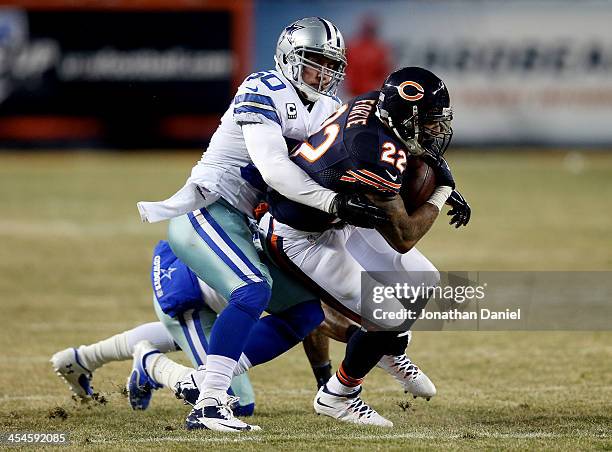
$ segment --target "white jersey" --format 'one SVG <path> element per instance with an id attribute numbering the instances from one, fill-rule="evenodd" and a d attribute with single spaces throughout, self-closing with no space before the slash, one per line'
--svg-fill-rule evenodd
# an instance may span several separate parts
<path id="1" fill-rule="evenodd" d="M 239 88 L 230 106 L 221 119 L 221 123 L 214 134 L 207 149 L 192 170 L 190 181 L 222 197 L 233 206 L 251 217 L 254 208 L 261 199 L 265 185 L 259 173 L 255 168 L 247 150 L 241 128 L 243 124 L 271 121 L 278 124 L 281 128 L 283 136 L 288 142 L 302 142 L 319 129 L 324 120 L 336 111 L 340 104 L 340 99 L 322 96 L 315 102 L 310 111 L 304 106 L 292 84 L 277 70 L 253 73 L 246 78 Z"/>

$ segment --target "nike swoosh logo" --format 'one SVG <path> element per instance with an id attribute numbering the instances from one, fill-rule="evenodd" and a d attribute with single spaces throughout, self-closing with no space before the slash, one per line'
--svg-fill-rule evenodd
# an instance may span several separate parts
<path id="1" fill-rule="evenodd" d="M 253 88 L 246 86 L 245 87 L 245 88 L 251 90 L 251 91 L 256 93 L 257 91 L 258 93 L 258 89 L 259 87 L 258 86 L 254 88 Z"/>
<path id="2" fill-rule="evenodd" d="M 221 425 L 228 428 L 236 430 L 250 430 L 250 427 L 245 428 L 241 427 L 238 427 L 221 423 L 219 421 L 219 425 Z"/>
<path id="3" fill-rule="evenodd" d="M 393 181 L 396 181 L 398 177 L 396 174 L 395 176 L 391 174 L 388 170 L 385 170 L 385 171 Z"/>
<path id="4" fill-rule="evenodd" d="M 328 405 L 320 401 L 320 397 L 318 397 L 316 401 L 318 405 L 324 406 L 329 408 L 334 409 L 334 407 Z"/>

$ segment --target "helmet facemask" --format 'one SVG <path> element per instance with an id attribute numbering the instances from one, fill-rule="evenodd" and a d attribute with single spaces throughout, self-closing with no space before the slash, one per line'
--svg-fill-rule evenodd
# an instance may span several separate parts
<path id="1" fill-rule="evenodd" d="M 419 135 L 418 114 L 418 107 L 414 104 L 412 114 L 406 118 L 394 121 L 387 111 L 381 107 L 379 102 L 376 109 L 376 115 L 396 136 L 406 147 L 409 154 L 416 156 L 424 155 L 425 151 L 420 145 L 418 139 Z M 381 93 L 379 98 L 384 99 L 384 94 Z"/>
<path id="2" fill-rule="evenodd" d="M 441 109 L 438 113 L 426 115 L 422 128 L 420 144 L 427 154 L 436 159 L 442 157 L 450 144 L 453 134 L 453 130 L 451 126 L 452 116 L 452 110 L 449 106 Z"/>
<path id="3" fill-rule="evenodd" d="M 317 101 L 320 95 L 332 96 L 336 95 L 337 89 L 339 84 L 344 78 L 345 74 L 346 60 L 342 54 L 334 55 L 330 52 L 324 52 L 314 49 L 300 49 L 290 53 L 287 57 L 288 63 L 291 64 L 292 80 L 296 86 L 304 95 L 311 102 Z M 315 87 L 305 82 L 303 76 L 304 68 L 309 68 L 315 70 L 320 74 L 318 87 Z M 330 68 L 314 61 L 313 57 L 323 57 L 333 62 L 335 67 Z"/>
<path id="4" fill-rule="evenodd" d="M 394 122 L 392 117 L 383 109 L 377 106 L 376 114 L 385 125 L 390 128 L 399 140 L 406 145 L 407 151 L 414 156 L 419 156 L 428 155 L 432 157 L 436 160 L 442 156 L 450 144 L 452 138 L 453 132 L 451 125 L 452 115 L 452 108 L 443 108 L 440 114 L 430 114 L 425 116 L 424 120 L 420 120 L 418 107 L 413 105 L 411 115 L 403 119 Z M 381 92 L 381 98 L 385 97 Z"/>

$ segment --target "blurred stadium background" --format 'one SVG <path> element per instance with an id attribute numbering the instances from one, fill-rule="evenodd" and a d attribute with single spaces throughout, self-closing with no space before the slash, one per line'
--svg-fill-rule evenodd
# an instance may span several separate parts
<path id="1" fill-rule="evenodd" d="M 72 402 L 63 384 L 53 375 L 47 358 L 62 347 L 90 342 L 154 319 L 150 301 L 148 274 L 152 246 L 165 235 L 165 225 L 140 225 L 135 202 L 165 198 L 182 184 L 232 98 L 234 90 L 247 73 L 272 68 L 275 42 L 283 27 L 297 18 L 315 15 L 329 18 L 341 29 L 349 46 L 349 72 L 341 98 L 377 87 L 391 69 L 409 65 L 427 66 L 445 80 L 453 97 L 455 137 L 448 156 L 462 191 L 473 205 L 474 217 L 467 230 L 456 231 L 440 220 L 419 247 L 441 270 L 612 270 L 612 153 L 612 3 L 601 0 L 480 1 L 212 0 L 0 0 L 0 431 L 69 431 L 77 449 L 91 441 L 101 448 L 228 447 L 219 436 L 182 431 L 183 409 L 166 392 L 158 396 L 147 413 L 131 413 L 120 390 L 130 363 L 113 364 L 98 372 L 94 381 L 104 400 L 83 406 Z M 310 406 L 315 384 L 301 349 L 252 372 L 263 433 L 237 443 L 243 448 L 471 448 L 566 449 L 609 448 L 612 405 L 612 337 L 609 332 L 545 332 L 443 333 L 417 333 L 410 354 L 432 376 L 441 394 L 428 404 L 407 401 L 387 377 L 375 371 L 366 385 L 366 398 L 399 426 L 390 432 L 353 428 L 315 417 Z M 334 364 L 342 357 L 342 346 L 333 346 Z"/>

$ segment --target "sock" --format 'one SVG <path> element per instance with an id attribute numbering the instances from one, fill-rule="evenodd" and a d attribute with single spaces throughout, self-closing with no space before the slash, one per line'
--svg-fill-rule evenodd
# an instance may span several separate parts
<path id="1" fill-rule="evenodd" d="M 161 353 L 155 353 L 146 358 L 145 363 L 145 368 L 150 377 L 157 383 L 167 387 L 173 390 L 177 383 L 184 378 L 190 373 L 194 372 L 194 369 L 186 367 L 171 360 Z"/>
<path id="2" fill-rule="evenodd" d="M 244 355 L 242 355 L 240 360 L 234 371 L 234 375 L 231 381 L 231 386 L 229 391 L 240 397 L 240 406 L 243 407 L 253 405 L 249 409 L 254 408 L 255 396 L 252 386 L 248 377 L 244 372 L 250 368 L 250 364 Z M 195 371 L 193 371 L 192 378 L 198 388 L 202 388 L 206 373 L 206 366 L 201 366 Z M 242 366 L 242 370 L 238 369 Z"/>
<path id="3" fill-rule="evenodd" d="M 225 392 L 229 389 L 237 362 L 234 360 L 225 356 L 209 354 L 206 361 L 206 366 L 205 377 L 202 383 L 201 390 L 201 395 L 208 391 L 220 391 Z"/>
<path id="4" fill-rule="evenodd" d="M 234 376 L 238 376 L 248 371 L 253 365 L 246 356 L 245 354 L 242 354 L 234 370 Z"/>
<path id="5" fill-rule="evenodd" d="M 233 378 L 238 377 L 242 375 L 248 371 L 252 366 L 244 354 L 243 354 L 237 364 L 234 370 L 233 374 Z M 198 388 L 202 388 L 203 384 L 206 374 L 206 366 L 202 365 L 196 370 L 190 369 L 193 373 L 193 378 L 195 383 Z M 173 363 L 177 366 L 181 366 L 181 365 L 173 361 L 166 357 L 167 360 Z M 168 369 L 172 369 L 169 366 Z"/>
<path id="6" fill-rule="evenodd" d="M 317 384 L 317 387 L 320 388 L 328 382 L 331 377 L 332 370 L 331 361 L 329 361 L 321 365 L 313 365 L 312 368 Z"/>
<path id="7" fill-rule="evenodd" d="M 341 365 L 337 372 L 332 376 L 326 384 L 327 389 L 331 392 L 335 394 L 342 395 L 348 395 L 358 390 L 363 380 L 364 379 L 354 379 L 345 375 L 342 365 Z"/>
<path id="8" fill-rule="evenodd" d="M 346 342 L 348 342 L 354 333 L 360 330 L 360 326 L 358 325 L 351 324 L 347 329 L 346 332 Z"/>
<path id="9" fill-rule="evenodd" d="M 127 335 L 127 342 L 130 352 L 133 353 L 134 346 L 139 342 L 143 340 L 148 340 L 152 345 L 163 353 L 171 352 L 177 350 L 177 347 L 171 335 L 161 322 L 152 322 L 140 325 L 124 333 Z"/>
<path id="10" fill-rule="evenodd" d="M 120 361 L 132 359 L 132 351 L 134 350 L 129 348 L 127 337 L 127 332 L 124 332 L 90 345 L 83 345 L 78 348 L 79 356 L 84 366 L 92 372 L 96 369 L 107 363 L 114 361 Z"/>
<path id="11" fill-rule="evenodd" d="M 198 369 L 194 371 L 192 376 L 193 380 L 198 388 L 201 388 L 204 380 L 206 368 L 204 365 L 198 367 Z"/>
<path id="12" fill-rule="evenodd" d="M 160 322 L 152 322 L 135 327 L 132 329 L 95 343 L 90 345 L 83 345 L 78 348 L 79 355 L 82 361 L 84 366 L 92 372 L 103 365 L 115 361 L 131 360 L 133 351 L 135 345 L 142 340 L 148 340 L 163 353 L 177 350 L 174 342 L 165 328 Z"/>
<path id="13" fill-rule="evenodd" d="M 363 379 L 367 374 L 380 360 L 391 343 L 397 340 L 397 333 L 384 331 L 376 332 L 366 332 L 362 330 L 357 330 L 351 337 L 346 347 L 345 357 L 339 370 L 342 370 L 345 377 L 349 379 Z"/>

